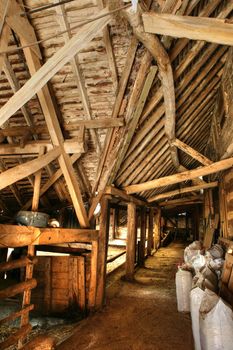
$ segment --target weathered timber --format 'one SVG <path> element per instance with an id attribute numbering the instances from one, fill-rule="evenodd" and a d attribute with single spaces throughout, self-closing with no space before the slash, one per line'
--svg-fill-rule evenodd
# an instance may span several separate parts
<path id="1" fill-rule="evenodd" d="M 137 192 L 146 191 L 157 187 L 161 187 L 181 182 L 193 179 L 200 176 L 204 176 L 224 170 L 233 167 L 233 158 L 228 159 L 219 161 L 211 164 L 212 165 L 205 166 L 192 170 L 185 171 L 181 173 L 172 175 L 149 181 L 144 183 L 133 185 L 125 187 L 125 190 L 128 194 Z"/>
<path id="2" fill-rule="evenodd" d="M 149 198 L 148 199 L 147 201 L 150 203 L 158 200 L 175 196 L 180 194 L 187 193 L 195 191 L 200 191 L 198 190 L 204 189 L 216 187 L 218 187 L 218 182 L 216 181 L 214 182 L 208 183 L 204 183 L 200 185 L 187 187 L 177 189 L 177 190 L 166 192 L 159 194 Z"/>
<path id="3" fill-rule="evenodd" d="M 147 254 L 149 257 L 152 253 L 153 241 L 153 228 L 154 212 L 154 208 L 150 208 L 149 212 L 149 216 L 148 231 L 147 249 Z"/>
<path id="4" fill-rule="evenodd" d="M 46 245 L 63 243 L 78 242 L 90 242 L 98 240 L 98 231 L 89 229 L 75 229 L 53 228 L 36 228 L 31 226 L 27 226 L 6 225 L 0 224 L 0 247 L 21 247 L 27 245 Z"/>
<path id="5" fill-rule="evenodd" d="M 181 38 L 185 37 L 189 39 L 196 40 L 201 40 L 215 43 L 225 45 L 233 45 L 233 41 L 232 37 L 233 33 L 233 25 L 230 23 L 220 19 L 212 18 L 205 18 L 186 16 L 180 16 L 169 14 L 144 13 L 143 16 L 142 14 L 144 27 L 146 32 L 150 33 L 166 35 Z"/>
<path id="6" fill-rule="evenodd" d="M 115 197 L 119 197 L 120 198 L 124 201 L 128 202 L 132 202 L 137 205 L 140 206 L 145 206 L 148 204 L 144 201 L 129 195 L 124 191 L 112 186 L 108 186 L 107 188 L 106 186 L 105 194 L 109 194 Z"/>
<path id="7" fill-rule="evenodd" d="M 31 279 L 25 282 L 21 282 L 17 284 L 6 288 L 2 290 L 0 290 L 0 298 L 3 299 L 7 298 L 12 297 L 25 291 L 26 290 L 35 288 L 37 286 L 37 282 L 35 279 Z"/>
<path id="8" fill-rule="evenodd" d="M 145 252 L 146 233 L 146 226 L 147 221 L 146 220 L 146 208 L 144 207 L 142 208 L 141 209 L 141 213 L 140 232 L 140 242 L 139 253 L 139 257 L 138 262 L 139 266 L 144 266 Z"/>
<path id="9" fill-rule="evenodd" d="M 62 170 L 60 169 L 58 169 L 49 179 L 41 188 L 39 193 L 40 197 L 44 194 L 45 194 L 48 189 L 62 176 Z M 73 165 L 79 158 L 80 158 L 81 154 L 73 154 L 71 157 L 71 161 Z M 27 210 L 31 205 L 32 203 L 32 199 L 29 199 L 23 206 L 21 209 L 23 210 Z"/>
<path id="10" fill-rule="evenodd" d="M 40 141 L 31 141 L 26 144 L 22 147 L 18 144 L 0 144 L 0 155 L 9 155 L 13 156 L 14 155 L 17 159 L 18 155 L 26 155 L 30 156 L 39 154 L 40 152 L 41 147 L 45 147 L 47 151 L 53 150 L 53 146 L 51 142 L 47 141 L 43 141 L 39 140 Z M 75 139 L 65 140 L 64 143 L 64 148 L 65 152 L 71 154 L 78 153 L 84 153 L 85 151 L 85 146 L 83 142 L 78 142 L 78 138 L 73 138 Z"/>
<path id="11" fill-rule="evenodd" d="M 189 155 L 193 158 L 197 160 L 202 164 L 205 165 L 209 165 L 213 163 L 213 162 L 203 155 L 199 153 L 199 152 L 195 150 L 191 147 L 180 140 L 178 139 L 174 139 L 176 140 L 172 141 L 172 144 L 177 147 L 181 150 Z"/>
<path id="12" fill-rule="evenodd" d="M 133 280 L 134 278 L 135 257 L 136 251 L 135 252 L 136 246 L 136 205 L 133 203 L 129 203 L 127 212 L 128 216 L 127 225 L 127 234 L 126 255 L 126 273 L 125 278 L 128 280 Z"/>
<path id="13" fill-rule="evenodd" d="M 38 260 L 36 257 L 34 257 L 31 259 L 30 259 L 27 257 L 23 257 L 21 258 L 16 260 L 12 260 L 4 263 L 0 263 L 0 272 L 7 271 L 14 269 L 15 269 L 19 268 L 24 267 L 29 264 L 36 264 Z"/>
<path id="14" fill-rule="evenodd" d="M 58 157 L 60 156 L 60 147 L 55 147 L 54 149 L 48 152 L 44 155 L 38 157 L 37 159 L 18 165 L 13 168 L 11 168 L 0 174 L 0 190 L 26 177 L 32 174 L 41 169 L 50 163 Z"/>
<path id="15" fill-rule="evenodd" d="M 102 307 L 105 301 L 106 276 L 107 253 L 108 246 L 109 228 L 109 209 L 108 200 L 107 196 L 103 196 L 100 203 L 101 207 L 100 226 L 99 233 L 98 256 L 97 276 L 97 280 L 96 299 L 95 308 L 98 309 Z"/>
<path id="16" fill-rule="evenodd" d="M 15 312 L 4 318 L 0 320 L 0 325 L 1 325 L 14 320 L 26 313 L 27 313 L 32 310 L 34 309 L 34 305 L 32 305 L 34 304 L 30 305 L 20 310 Z"/>

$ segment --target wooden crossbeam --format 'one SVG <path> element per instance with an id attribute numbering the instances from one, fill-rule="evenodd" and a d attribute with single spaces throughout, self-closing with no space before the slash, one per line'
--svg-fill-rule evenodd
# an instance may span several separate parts
<path id="1" fill-rule="evenodd" d="M 193 158 L 197 160 L 202 164 L 205 165 L 209 165 L 213 163 L 212 161 L 194 149 L 180 140 L 178 139 L 174 139 L 176 140 L 172 141 L 172 144 L 177 147 L 181 150 L 189 155 Z"/>
<path id="2" fill-rule="evenodd" d="M 174 37 L 182 38 L 185 37 L 189 39 L 196 40 L 200 40 L 225 45 L 233 45 L 233 24 L 224 20 L 220 19 L 212 18 L 194 17 L 188 16 L 180 16 L 169 14 L 144 13 L 142 16 L 145 31 L 149 33 L 168 35 Z"/>
<path id="3" fill-rule="evenodd" d="M 144 201 L 129 195 L 124 191 L 112 186 L 108 186 L 107 188 L 106 186 L 105 194 L 107 194 L 111 195 L 115 197 L 118 197 L 124 201 L 129 202 L 131 202 L 135 204 L 135 205 L 142 206 L 146 206 L 147 204 L 148 203 Z"/>
<path id="4" fill-rule="evenodd" d="M 24 226 L 10 225 L 0 224 L 0 247 L 20 247 L 28 245 L 52 245 L 54 244 L 78 242 L 82 243 L 97 241 L 98 239 L 98 231 L 89 229 L 75 229 L 53 228 L 37 228 L 30 226 Z"/>
<path id="5" fill-rule="evenodd" d="M 36 172 L 44 167 L 60 156 L 60 151 L 61 153 L 60 147 L 55 147 L 55 148 L 44 155 L 41 156 L 36 159 L 16 166 L 7 170 L 0 174 L 0 190 Z"/>
<path id="6" fill-rule="evenodd" d="M 175 206 L 190 205 L 194 204 L 203 203 L 203 197 L 199 196 L 189 196 L 191 197 L 186 197 L 173 200 L 167 201 L 166 201 L 159 203 L 159 206 L 162 207 Z"/>
<path id="7" fill-rule="evenodd" d="M 39 141 L 33 141 L 29 142 L 23 147 L 17 144 L 0 144 L 0 155 L 11 155 L 17 157 L 19 156 L 17 155 L 36 155 L 40 153 L 41 146 L 45 148 L 49 151 L 53 149 L 53 146 L 51 142 L 47 141 L 37 140 Z M 85 147 L 83 143 L 78 141 L 77 137 L 73 139 L 67 140 L 64 141 L 64 149 L 66 153 L 71 154 L 80 154 L 85 152 Z"/>
<path id="8" fill-rule="evenodd" d="M 117 127 L 121 127 L 125 125 L 124 118 L 100 118 L 102 119 L 88 120 L 80 120 L 74 123 L 63 124 L 62 127 L 65 131 L 74 131 L 78 130 L 83 127 L 86 129 L 104 129 Z M 31 126 L 11 127 L 7 127 L 3 129 L 0 129 L 0 136 L 2 137 L 6 137 L 10 136 L 13 137 L 17 136 L 19 137 L 25 135 L 26 133 L 35 134 L 47 134 L 48 130 L 47 126 L 37 125 L 39 126 Z"/>
<path id="9" fill-rule="evenodd" d="M 212 165 L 205 166 L 192 170 L 185 171 L 181 173 L 177 174 L 171 175 L 139 184 L 131 185 L 124 188 L 127 193 L 129 194 L 143 191 L 147 191 L 152 189 L 186 181 L 193 179 L 197 177 L 204 176 L 224 170 L 233 167 L 233 157 L 228 159 L 219 161 L 211 164 Z"/>
<path id="10" fill-rule="evenodd" d="M 204 189 L 216 187 L 218 186 L 218 182 L 216 181 L 214 182 L 208 183 L 204 183 L 200 185 L 187 187 L 177 189 L 177 190 L 166 192 L 156 195 L 148 199 L 147 201 L 150 203 L 157 201 L 161 199 L 172 197 L 180 194 L 198 191 L 202 189 Z"/>

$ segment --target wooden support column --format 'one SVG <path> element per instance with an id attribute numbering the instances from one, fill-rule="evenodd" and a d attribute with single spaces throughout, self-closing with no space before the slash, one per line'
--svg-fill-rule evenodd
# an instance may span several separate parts
<path id="1" fill-rule="evenodd" d="M 148 234 L 147 251 L 147 255 L 150 256 L 151 256 L 153 241 L 153 222 L 154 212 L 154 208 L 150 208 L 149 213 L 149 217 Z"/>
<path id="2" fill-rule="evenodd" d="M 128 208 L 127 215 L 128 213 L 127 228 L 127 236 L 126 257 L 126 273 L 125 278 L 128 280 L 132 281 L 134 278 L 134 271 L 135 259 L 136 239 L 136 205 L 133 203 L 128 203 Z"/>
<path id="3" fill-rule="evenodd" d="M 145 251 L 146 233 L 146 208 L 144 207 L 142 207 L 141 210 L 140 235 L 140 240 L 139 257 L 138 262 L 140 267 L 144 266 Z"/>
<path id="4" fill-rule="evenodd" d="M 96 309 L 98 309 L 102 307 L 104 303 L 105 299 L 106 276 L 107 253 L 108 246 L 109 228 L 109 214 L 108 197 L 104 195 L 100 203 L 101 207 L 100 225 L 99 236 L 98 255 L 97 278 L 96 304 Z"/>
<path id="5" fill-rule="evenodd" d="M 160 246 L 161 238 L 161 208 L 156 208 L 156 210 L 154 218 L 154 249 L 157 251 Z"/>

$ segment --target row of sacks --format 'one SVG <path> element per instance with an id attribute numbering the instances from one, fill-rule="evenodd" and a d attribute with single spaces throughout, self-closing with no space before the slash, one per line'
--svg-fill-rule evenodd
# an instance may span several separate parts
<path id="1" fill-rule="evenodd" d="M 228 350 L 233 349 L 233 316 L 231 308 L 217 295 L 219 288 L 219 283 L 224 262 L 223 257 L 224 253 L 220 245 L 213 245 L 209 250 L 205 251 L 199 241 L 195 241 L 185 249 L 184 256 L 184 264 L 180 265 L 176 277 L 176 290 L 178 311 L 183 312 L 191 312 L 193 332 L 195 344 L 195 350 L 218 350 L 223 349 Z"/>

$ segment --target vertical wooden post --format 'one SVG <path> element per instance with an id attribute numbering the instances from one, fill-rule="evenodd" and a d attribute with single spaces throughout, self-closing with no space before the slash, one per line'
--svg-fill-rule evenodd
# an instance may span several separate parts
<path id="1" fill-rule="evenodd" d="M 3 263 L 7 261 L 8 248 L 1 248 L 0 251 L 0 263 L 4 262 Z M 0 280 L 3 279 L 4 279 L 5 272 L 1 272 L 0 275 Z"/>
<path id="2" fill-rule="evenodd" d="M 156 208 L 156 210 L 154 218 L 154 249 L 157 250 L 159 248 L 161 240 L 161 208 Z"/>
<path id="3" fill-rule="evenodd" d="M 116 208 L 111 208 L 110 211 L 110 227 L 109 238 L 110 240 L 114 240 L 115 238 L 116 220 Z"/>
<path id="4" fill-rule="evenodd" d="M 126 257 L 126 276 L 125 276 L 127 280 L 133 280 L 134 278 L 134 271 L 135 259 L 136 239 L 136 205 L 133 203 L 128 203 L 128 210 L 127 231 L 127 236 Z"/>
<path id="5" fill-rule="evenodd" d="M 144 266 L 145 250 L 146 232 L 146 208 L 144 207 L 141 208 L 141 213 L 140 238 L 140 243 L 139 258 L 138 263 L 139 261 L 139 266 L 143 267 Z"/>
<path id="6" fill-rule="evenodd" d="M 100 204 L 101 204 L 101 212 L 100 221 L 99 238 L 98 257 L 97 276 L 97 280 L 96 303 L 96 309 L 98 309 L 102 307 L 104 303 L 105 298 L 106 276 L 107 253 L 108 246 L 109 228 L 109 213 L 108 200 L 107 196 L 103 196 L 103 197 Z"/>
<path id="7" fill-rule="evenodd" d="M 98 244 L 97 240 L 92 242 L 91 261 L 90 281 L 89 288 L 88 303 L 88 307 L 90 311 L 94 310 L 96 301 L 96 297 L 97 281 L 97 277 L 98 257 Z"/>
<path id="8" fill-rule="evenodd" d="M 154 208 L 150 208 L 149 213 L 149 217 L 148 234 L 147 251 L 147 255 L 150 256 L 151 256 L 152 251 L 153 239 L 153 222 L 154 212 Z"/>

